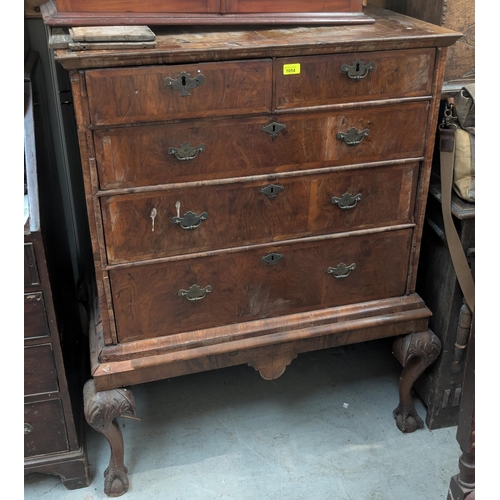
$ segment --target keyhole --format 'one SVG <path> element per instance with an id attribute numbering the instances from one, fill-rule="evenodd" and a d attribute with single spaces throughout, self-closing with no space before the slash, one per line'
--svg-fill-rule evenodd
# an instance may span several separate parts
<path id="1" fill-rule="evenodd" d="M 270 193 L 273 194 L 274 194 L 274 187 L 271 187 L 270 189 Z"/>
<path id="2" fill-rule="evenodd" d="M 359 72 L 360 70 L 360 64 L 358 63 L 356 63 L 356 72 Z"/>
<path id="3" fill-rule="evenodd" d="M 271 261 L 273 261 L 274 263 L 275 257 L 274 255 L 273 255 L 271 255 Z"/>
<path id="4" fill-rule="evenodd" d="M 185 86 L 186 86 L 186 77 L 184 76 L 182 76 L 182 85 Z"/>

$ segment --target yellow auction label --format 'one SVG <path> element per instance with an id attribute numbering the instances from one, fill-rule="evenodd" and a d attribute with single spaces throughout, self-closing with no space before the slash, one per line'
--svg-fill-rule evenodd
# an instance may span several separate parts
<path id="1" fill-rule="evenodd" d="M 284 64 L 283 67 L 283 74 L 286 75 L 291 75 L 300 74 L 300 71 L 301 67 L 300 63 L 296 63 L 292 64 Z"/>

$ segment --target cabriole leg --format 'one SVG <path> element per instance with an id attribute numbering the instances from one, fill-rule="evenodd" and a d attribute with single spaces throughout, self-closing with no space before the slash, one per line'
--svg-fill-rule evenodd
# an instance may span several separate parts
<path id="1" fill-rule="evenodd" d="M 128 471 L 124 464 L 124 448 L 123 437 L 116 418 L 122 414 L 135 416 L 135 402 L 130 389 L 123 388 L 97 392 L 93 380 L 88 380 L 84 387 L 84 407 L 85 417 L 89 425 L 106 437 L 111 449 L 110 463 L 104 474 L 105 479 L 104 486 L 104 491 L 107 496 L 114 497 L 120 496 L 127 492 L 129 488 Z"/>
<path id="2" fill-rule="evenodd" d="M 395 339 L 393 346 L 393 353 L 403 367 L 403 370 L 400 378 L 399 393 L 400 401 L 398 406 L 393 412 L 397 427 L 404 433 L 409 433 L 424 427 L 424 422 L 418 415 L 415 409 L 411 393 L 412 388 L 414 383 L 427 367 L 431 365 L 437 358 L 441 351 L 441 343 L 439 339 L 431 330 L 423 332 L 414 333 Z"/>

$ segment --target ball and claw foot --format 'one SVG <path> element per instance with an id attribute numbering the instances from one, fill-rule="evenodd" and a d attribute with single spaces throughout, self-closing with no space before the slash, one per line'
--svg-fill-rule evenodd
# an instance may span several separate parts
<path id="1" fill-rule="evenodd" d="M 104 474 L 104 493 L 110 497 L 117 497 L 126 493 L 129 488 L 129 480 L 127 474 L 127 469 L 124 463 L 124 448 L 123 437 L 117 419 L 121 415 L 135 416 L 135 401 L 129 388 L 121 388 L 97 392 L 93 380 L 88 380 L 84 387 L 84 413 L 88 424 L 105 437 L 109 443 L 111 452 L 109 465 Z"/>
<path id="2" fill-rule="evenodd" d="M 104 492 L 107 496 L 112 497 L 118 497 L 122 495 L 128 491 L 129 487 L 129 480 L 127 475 L 128 471 L 127 467 L 125 465 L 123 469 L 112 467 L 108 467 L 104 472 L 105 481 L 104 482 Z"/>
<path id="3" fill-rule="evenodd" d="M 415 431 L 424 427 L 424 422 L 418 415 L 415 409 L 411 393 L 412 388 L 414 383 L 418 378 L 437 358 L 441 351 L 441 342 L 432 331 L 428 330 L 423 332 L 412 333 L 396 339 L 393 345 L 393 353 L 404 368 L 400 377 L 399 392 L 400 399 L 398 407 L 393 411 L 393 415 L 396 420 L 396 424 L 399 430 L 404 433 L 410 433 Z"/>
<path id="4" fill-rule="evenodd" d="M 417 412 L 414 407 L 403 407 L 400 403 L 397 408 L 393 411 L 393 415 L 396 420 L 396 424 L 399 430 L 404 433 L 411 433 L 415 431 L 424 427 L 424 422 L 419 416 Z"/>

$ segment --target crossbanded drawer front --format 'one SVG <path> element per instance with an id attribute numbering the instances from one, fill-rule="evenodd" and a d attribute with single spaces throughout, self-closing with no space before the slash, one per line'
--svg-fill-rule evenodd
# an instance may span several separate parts
<path id="1" fill-rule="evenodd" d="M 432 91 L 435 52 L 434 49 L 413 49 L 404 51 L 385 51 L 281 58 L 277 59 L 276 86 L 276 109 L 282 109 L 381 99 L 407 97 L 430 96 Z"/>
<path id="2" fill-rule="evenodd" d="M 156 185 L 169 183 L 244 176 L 357 163 L 421 157 L 423 152 L 428 106 L 427 101 L 338 111 L 225 120 L 204 120 L 149 126 L 113 128 L 96 131 L 94 135 L 99 183 L 102 190 Z"/>
<path id="3" fill-rule="evenodd" d="M 32 395 L 54 393 L 59 390 L 56 366 L 51 344 L 41 344 L 43 345 L 24 347 L 24 396 Z"/>
<path id="4" fill-rule="evenodd" d="M 45 337 L 48 337 L 50 332 L 48 324 L 44 299 L 42 292 L 36 292 L 24 294 L 24 338 L 29 339 Z"/>
<path id="5" fill-rule="evenodd" d="M 221 116 L 229 114 L 253 114 L 270 111 L 272 83 L 272 63 L 270 59 L 254 61 L 207 63 L 165 66 L 149 66 L 133 68 L 117 68 L 87 71 L 86 80 L 91 121 L 94 125 L 123 124 L 208 116 Z"/>
<path id="6" fill-rule="evenodd" d="M 29 457 L 67 451 L 69 447 L 66 431 L 66 426 L 61 399 L 53 399 L 46 401 L 38 402 L 24 405 L 24 456 Z"/>
<path id="7" fill-rule="evenodd" d="M 101 199 L 108 263 L 113 264 L 137 261 L 287 239 L 387 225 L 412 222 L 413 208 L 419 162 L 284 178 L 272 182 L 264 181 L 193 187 L 162 192 L 111 196 Z"/>
<path id="8" fill-rule="evenodd" d="M 301 241 L 264 248 L 253 248 L 241 251 L 156 264 L 114 269 L 109 272 L 118 340 L 122 342 L 152 338 L 178 333 L 300 312 L 398 296 L 405 294 L 405 289 L 412 229 L 401 229 L 392 231 L 312 241 Z"/>

